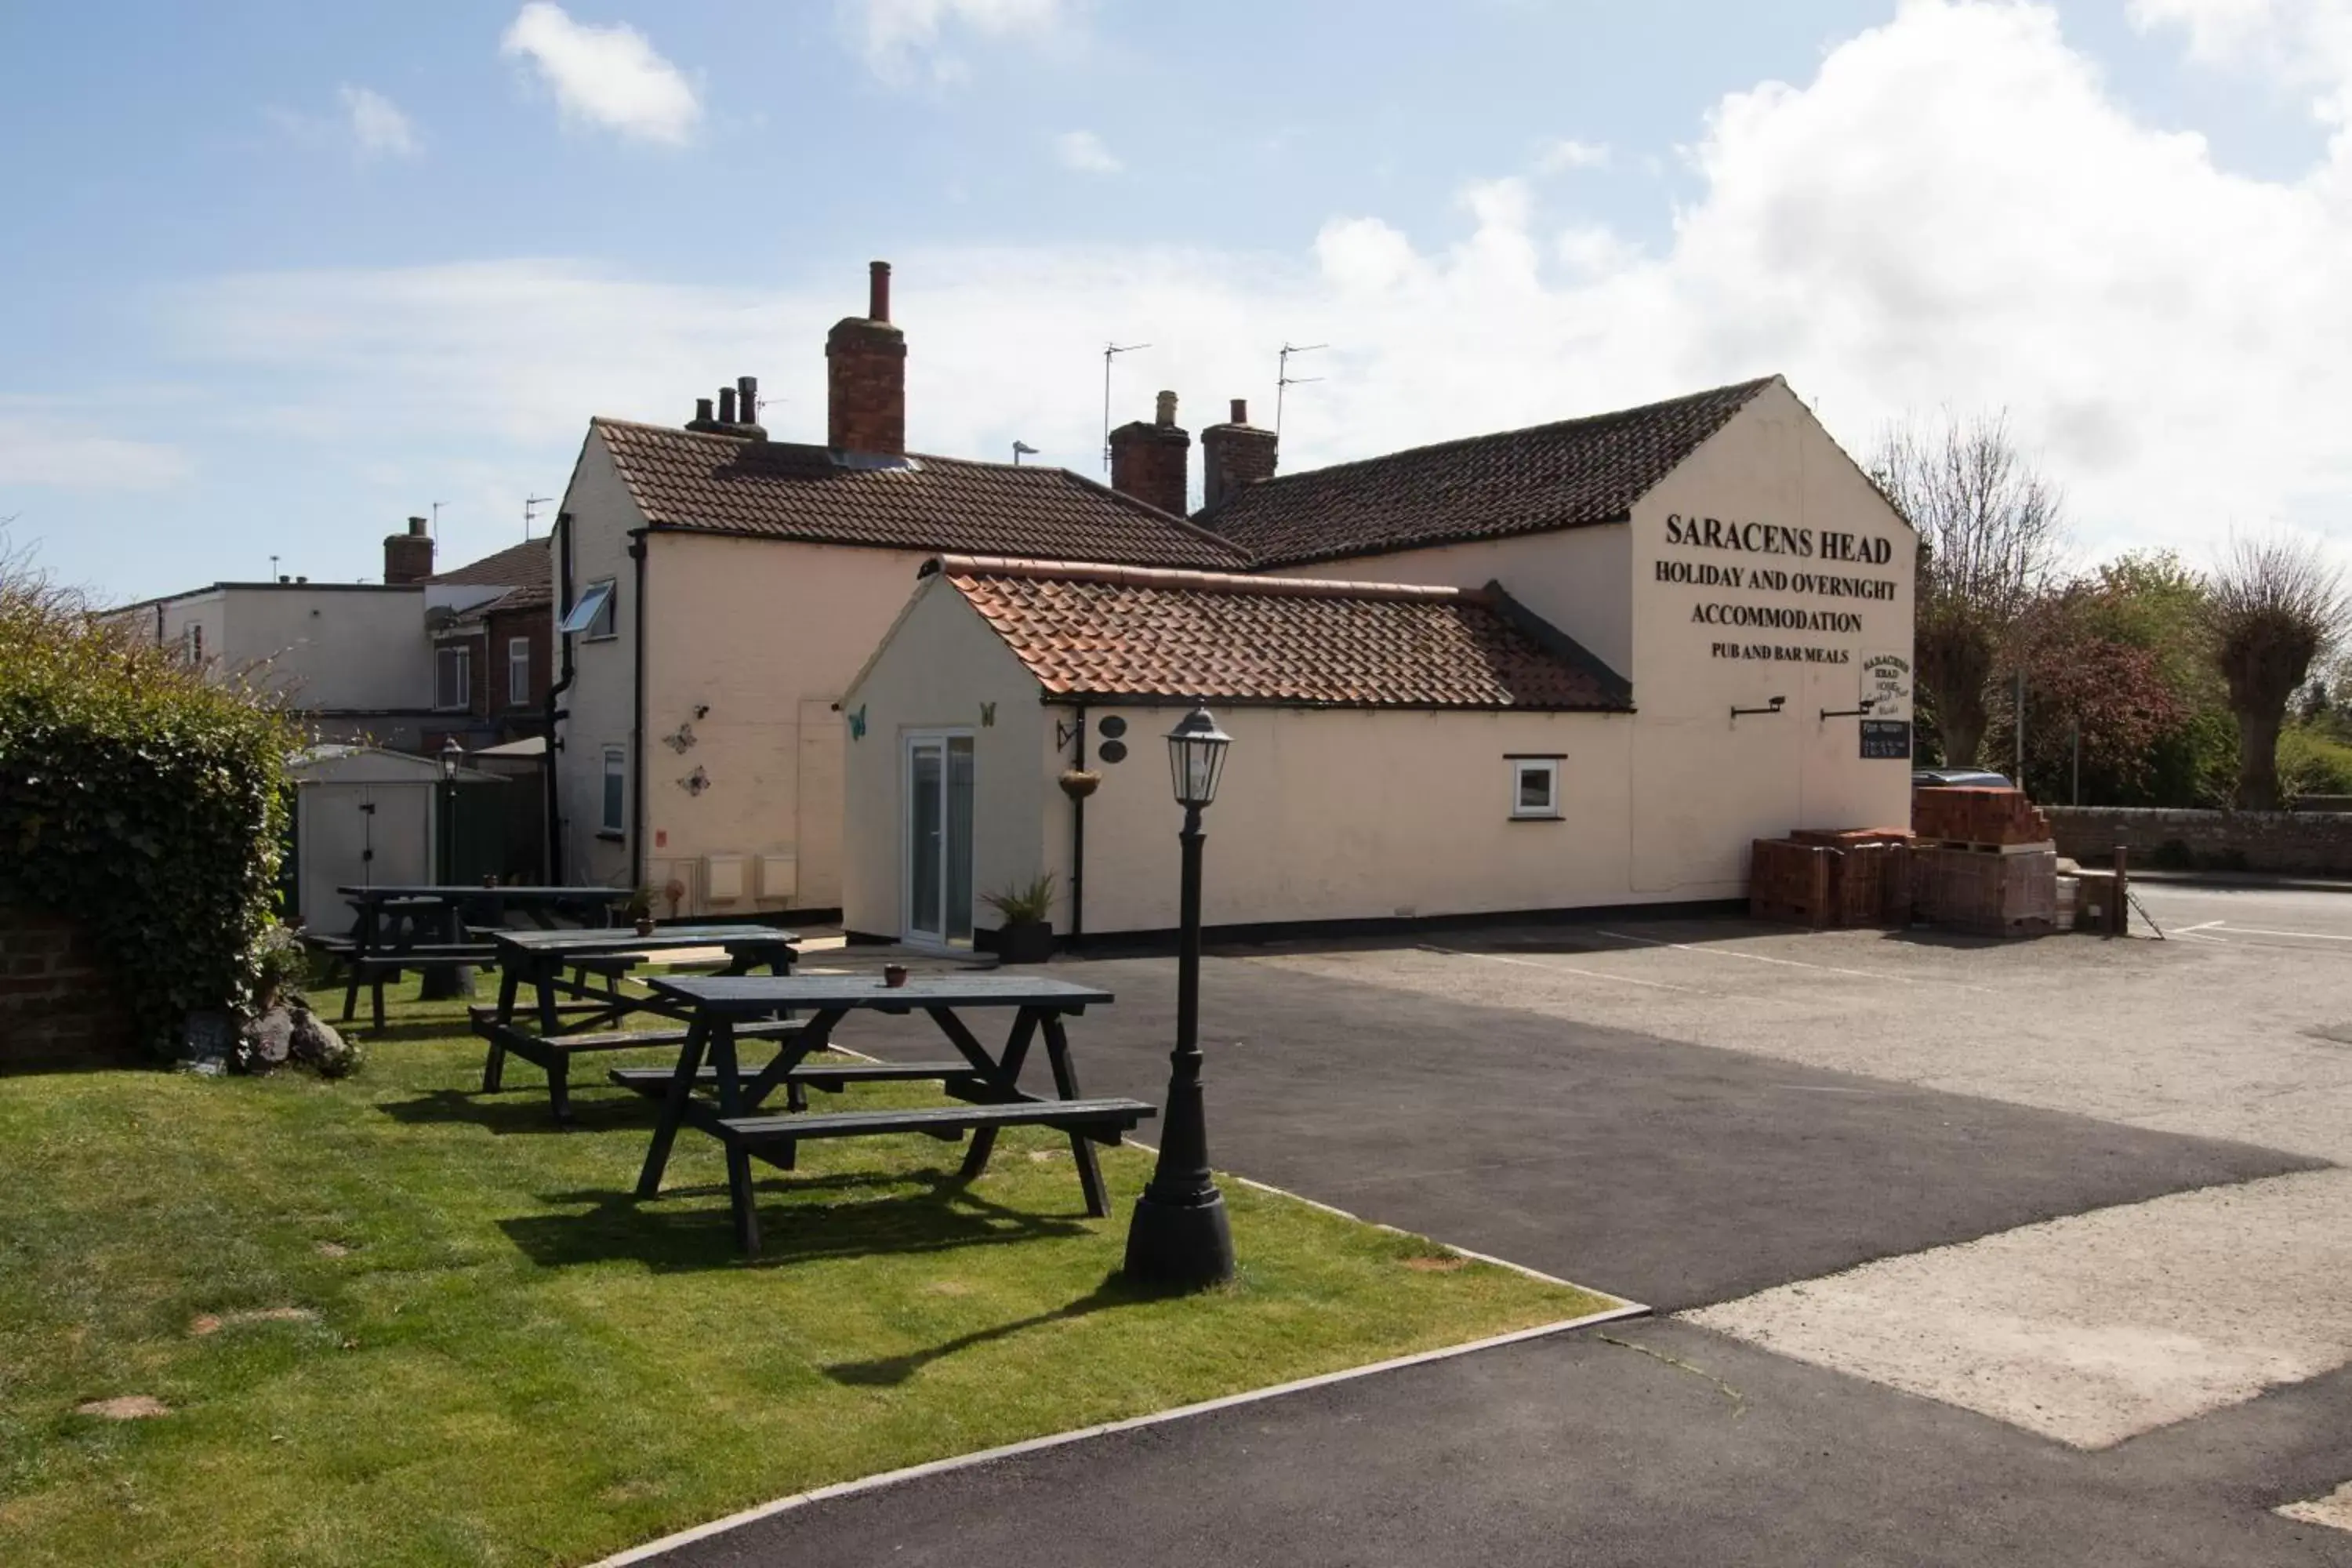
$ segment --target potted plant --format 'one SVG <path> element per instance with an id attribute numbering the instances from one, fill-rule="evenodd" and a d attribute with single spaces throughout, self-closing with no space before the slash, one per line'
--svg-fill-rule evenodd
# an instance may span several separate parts
<path id="1" fill-rule="evenodd" d="M 634 889 L 627 900 L 626 911 L 633 923 L 635 933 L 641 936 L 648 936 L 654 933 L 656 927 L 653 912 L 655 893 L 651 886 L 640 886 Z"/>
<path id="2" fill-rule="evenodd" d="M 996 934 L 995 951 L 1001 962 L 1007 964 L 1045 963 L 1054 952 L 1054 938 L 1050 917 L 1055 896 L 1055 879 L 1052 873 L 1043 873 L 1029 883 L 984 896 L 982 900 L 1000 914 L 1003 921 Z"/>

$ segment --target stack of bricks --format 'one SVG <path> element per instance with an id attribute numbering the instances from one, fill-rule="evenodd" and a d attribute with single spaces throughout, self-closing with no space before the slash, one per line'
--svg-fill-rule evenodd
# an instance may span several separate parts
<path id="1" fill-rule="evenodd" d="M 1913 828 L 1921 842 L 1999 847 L 2049 844 L 2053 837 L 2048 819 L 2021 791 L 2008 788 L 1931 787 L 1914 790 Z"/>
<path id="2" fill-rule="evenodd" d="M 1750 870 L 1750 915 L 1755 919 L 1814 926 L 1875 926 L 1905 923 L 1909 911 L 1908 830 L 1896 828 L 1801 830 L 1786 839 L 1753 841 Z"/>
<path id="3" fill-rule="evenodd" d="M 110 976 L 98 960 L 80 925 L 58 915 L 0 907 L 0 1071 L 86 1061 L 122 1052 L 130 1043 L 130 1030 Z"/>
<path id="4" fill-rule="evenodd" d="M 1914 791 L 1914 825 L 1918 841 L 1912 858 L 1912 902 L 1920 920 L 1955 931 L 1995 936 L 2037 936 L 2056 929 L 2056 855 L 2047 817 L 2016 789 L 1934 787 Z"/>

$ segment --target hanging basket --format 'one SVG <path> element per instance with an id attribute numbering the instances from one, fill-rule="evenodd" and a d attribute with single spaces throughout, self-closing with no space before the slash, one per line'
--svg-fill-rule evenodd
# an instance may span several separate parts
<path id="1" fill-rule="evenodd" d="M 1074 801 L 1083 800 L 1095 793 L 1102 781 L 1102 774 L 1096 771 L 1069 768 L 1060 773 L 1057 783 L 1064 793 Z"/>

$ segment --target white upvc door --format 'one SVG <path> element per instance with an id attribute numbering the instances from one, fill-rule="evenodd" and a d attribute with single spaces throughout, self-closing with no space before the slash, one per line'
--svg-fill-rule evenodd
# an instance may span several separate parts
<path id="1" fill-rule="evenodd" d="M 905 873 L 903 933 L 908 942 L 936 947 L 969 947 L 973 929 L 972 845 L 974 765 L 973 739 L 968 731 L 910 733 L 906 740 L 902 798 L 905 804 L 902 866 Z"/>

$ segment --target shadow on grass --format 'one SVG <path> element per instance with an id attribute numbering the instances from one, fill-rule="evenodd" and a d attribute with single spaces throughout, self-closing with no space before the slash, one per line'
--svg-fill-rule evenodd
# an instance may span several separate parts
<path id="1" fill-rule="evenodd" d="M 435 1089 L 415 1099 L 380 1103 L 376 1109 L 395 1120 L 409 1124 L 475 1124 L 497 1134 L 587 1132 L 627 1128 L 643 1132 L 649 1131 L 659 1111 L 656 1104 L 634 1094 L 572 1094 L 570 1122 L 559 1126 L 554 1119 L 543 1079 L 525 1062 L 522 1082 L 515 1081 L 514 1064 L 509 1062 L 508 1086 L 495 1095 L 457 1089 Z"/>
<path id="2" fill-rule="evenodd" d="M 1164 1292 L 1132 1286 L 1118 1273 L 1109 1275 L 1087 1295 L 1058 1308 L 961 1335 L 934 1346 L 897 1356 L 830 1365 L 820 1369 L 835 1381 L 852 1386 L 890 1386 L 904 1383 L 925 1366 L 978 1345 L 1007 1338 L 1030 1330 L 1085 1317 L 1098 1311 L 1148 1303 L 1163 1298 Z"/>
<path id="3" fill-rule="evenodd" d="M 547 1194 L 541 1200 L 551 1205 L 591 1205 L 584 1212 L 537 1214 L 498 1222 L 520 1250 L 536 1263 L 548 1268 L 631 1260 L 659 1272 L 784 1266 L 829 1258 L 927 1253 L 1090 1234 L 1081 1217 L 1018 1212 L 977 1196 L 951 1172 L 912 1171 L 901 1173 L 852 1173 L 757 1182 L 762 1237 L 761 1256 L 747 1259 L 739 1252 L 723 1185 L 669 1189 L 651 1202 L 605 1190 Z M 680 1208 L 675 1199 L 703 1199 L 701 1206 Z M 772 1201 L 780 1193 L 802 1201 L 782 1204 Z"/>

